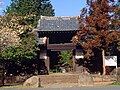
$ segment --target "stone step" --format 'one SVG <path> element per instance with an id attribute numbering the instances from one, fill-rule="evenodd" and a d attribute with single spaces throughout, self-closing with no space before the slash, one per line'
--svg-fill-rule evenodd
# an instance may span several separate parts
<path id="1" fill-rule="evenodd" d="M 50 75 L 41 75 L 39 76 L 41 81 L 41 84 L 48 84 L 61 83 L 77 83 L 78 81 L 78 75 L 74 74 L 52 74 Z"/>
<path id="2" fill-rule="evenodd" d="M 40 80 L 42 85 L 50 84 L 61 83 L 78 83 L 79 75 L 80 74 L 76 74 L 64 73 L 54 73 L 56 74 L 44 75 L 39 75 Z M 104 76 L 100 75 L 93 75 L 92 74 L 94 83 L 105 82 L 112 82 L 116 81 L 116 78 L 114 76 L 108 75 Z"/>

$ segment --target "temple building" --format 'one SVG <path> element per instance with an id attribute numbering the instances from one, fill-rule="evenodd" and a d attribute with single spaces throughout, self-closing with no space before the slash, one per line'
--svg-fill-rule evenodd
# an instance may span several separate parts
<path id="1" fill-rule="evenodd" d="M 58 52 L 66 50 L 71 50 L 72 53 L 73 51 L 73 70 L 75 66 L 75 57 L 77 58 L 81 58 L 81 53 L 79 49 L 77 49 L 77 46 L 72 43 L 72 37 L 74 37 L 79 29 L 79 22 L 77 18 L 79 17 L 75 16 L 77 17 L 59 17 L 53 16 L 55 17 L 49 16 L 41 16 L 41 18 L 38 23 L 37 29 L 36 29 L 38 36 L 38 43 L 40 48 L 39 59 L 40 61 L 44 61 L 46 63 L 44 63 L 48 71 L 53 68 L 54 68 L 54 65 L 57 65 L 59 61 Z"/>

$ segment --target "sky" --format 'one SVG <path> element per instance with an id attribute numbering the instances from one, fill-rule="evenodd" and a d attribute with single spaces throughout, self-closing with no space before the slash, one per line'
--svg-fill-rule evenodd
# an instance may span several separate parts
<path id="1" fill-rule="evenodd" d="M 50 0 L 52 5 L 53 5 L 53 7 L 55 10 L 55 16 L 79 16 L 80 12 L 83 7 L 85 7 L 86 0 Z M 3 15 L 3 13 L 2 13 L 9 4 L 10 6 L 10 1 L 12 0 L 0 0 L 0 15 Z"/>

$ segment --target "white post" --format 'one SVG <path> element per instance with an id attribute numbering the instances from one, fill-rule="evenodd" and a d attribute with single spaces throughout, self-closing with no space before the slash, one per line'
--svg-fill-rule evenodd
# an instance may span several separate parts
<path id="1" fill-rule="evenodd" d="M 105 75 L 106 74 L 105 63 L 105 52 L 103 48 L 102 52 L 102 56 L 103 66 L 103 74 L 101 75 Z"/>

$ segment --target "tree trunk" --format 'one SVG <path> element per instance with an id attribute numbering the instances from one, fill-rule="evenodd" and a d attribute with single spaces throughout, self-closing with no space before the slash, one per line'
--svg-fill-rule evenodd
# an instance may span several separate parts
<path id="1" fill-rule="evenodd" d="M 102 59 L 103 67 L 103 71 L 102 75 L 105 75 L 106 74 L 105 63 L 105 52 L 103 48 L 102 50 Z"/>

